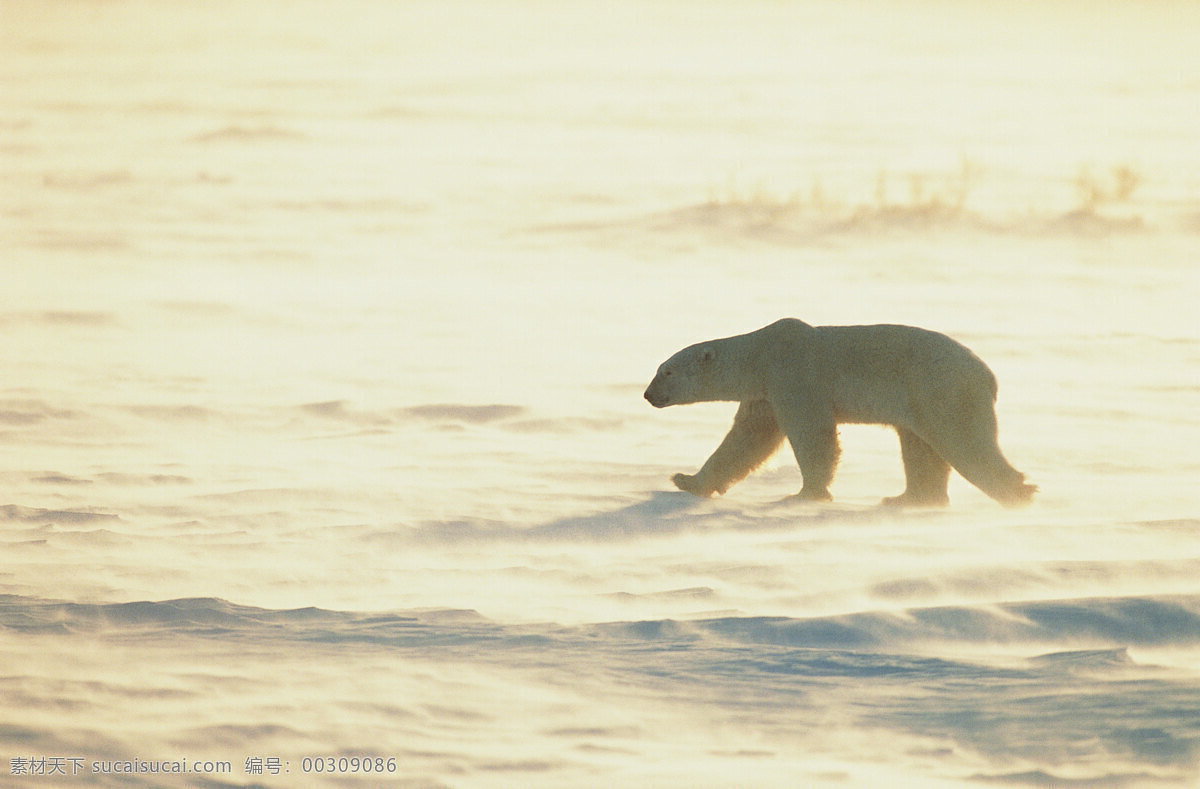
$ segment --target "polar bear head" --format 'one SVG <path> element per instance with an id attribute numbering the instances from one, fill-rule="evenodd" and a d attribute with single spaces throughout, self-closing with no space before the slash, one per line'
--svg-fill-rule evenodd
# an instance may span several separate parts
<path id="1" fill-rule="evenodd" d="M 717 348 L 709 342 L 688 347 L 676 353 L 661 365 L 644 394 L 645 399 L 656 408 L 662 408 L 667 406 L 700 402 L 711 399 L 711 380 L 717 364 Z"/>

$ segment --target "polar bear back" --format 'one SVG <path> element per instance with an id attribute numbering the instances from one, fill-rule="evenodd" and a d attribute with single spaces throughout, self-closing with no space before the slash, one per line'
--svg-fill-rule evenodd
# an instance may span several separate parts
<path id="1" fill-rule="evenodd" d="M 787 342 L 770 344 L 789 356 L 783 368 L 810 387 L 817 387 L 833 406 L 837 422 L 914 425 L 933 417 L 953 418 L 956 412 L 995 402 L 997 388 L 995 377 L 983 361 L 962 344 L 941 333 L 909 326 L 889 324 L 815 327 L 790 319 L 770 326 L 790 336 Z"/>

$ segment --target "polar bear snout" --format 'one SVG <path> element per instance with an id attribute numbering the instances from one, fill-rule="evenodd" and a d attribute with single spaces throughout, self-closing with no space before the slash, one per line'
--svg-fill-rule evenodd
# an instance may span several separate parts
<path id="1" fill-rule="evenodd" d="M 670 376 L 669 371 L 665 376 L 661 370 L 651 381 L 644 393 L 644 397 L 650 404 L 656 408 L 661 408 L 665 407 L 671 403 L 671 399 L 668 387 L 663 379 Z"/>
<path id="2" fill-rule="evenodd" d="M 655 408 L 662 408 L 669 405 L 669 397 L 663 393 L 656 391 L 653 383 L 647 389 L 644 394 L 644 398 Z"/>

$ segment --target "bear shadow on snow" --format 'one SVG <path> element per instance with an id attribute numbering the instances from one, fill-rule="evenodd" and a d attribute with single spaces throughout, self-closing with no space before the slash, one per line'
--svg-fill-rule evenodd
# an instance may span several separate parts
<path id="1" fill-rule="evenodd" d="M 701 402 L 732 401 L 740 403 L 732 427 L 718 448 L 695 475 L 679 473 L 672 478 L 677 488 L 699 496 L 722 494 L 766 461 L 788 439 L 804 480 L 799 499 L 830 502 L 829 488 L 839 458 L 838 424 L 888 424 L 897 430 L 906 480 L 906 490 L 883 503 L 900 506 L 946 506 L 951 468 L 1005 507 L 1028 503 L 1037 489 L 1005 459 L 997 443 L 998 430 L 994 406 L 998 389 L 995 376 L 979 356 L 944 334 L 908 326 L 888 325 L 815 327 L 788 317 L 750 333 L 694 344 L 674 354 L 660 366 L 643 397 L 656 408 Z"/>
<path id="2" fill-rule="evenodd" d="M 741 530 L 758 531 L 785 530 L 790 532 L 796 528 L 798 516 L 802 523 L 819 524 L 833 522 L 872 520 L 882 512 L 880 506 L 843 503 L 823 503 L 817 508 L 807 501 L 803 507 L 795 507 L 798 498 L 794 495 L 749 507 L 719 506 L 696 497 L 671 491 L 657 491 L 646 498 L 615 509 L 570 516 L 519 531 L 519 539 L 611 542 L 615 539 L 631 540 L 692 532 Z"/>
<path id="3" fill-rule="evenodd" d="M 524 535 L 531 538 L 566 539 L 582 539 L 622 537 L 627 538 L 668 534 L 681 531 L 694 522 L 692 518 L 680 518 L 686 513 L 696 514 L 700 503 L 696 499 L 669 492 L 660 491 L 652 494 L 648 499 L 631 503 L 619 509 L 577 516 L 571 516 L 530 528 Z"/>

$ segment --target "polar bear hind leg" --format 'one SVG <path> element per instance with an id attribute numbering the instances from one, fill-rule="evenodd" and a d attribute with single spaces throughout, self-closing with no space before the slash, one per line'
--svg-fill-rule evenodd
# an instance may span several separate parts
<path id="1" fill-rule="evenodd" d="M 679 489 L 700 496 L 723 494 L 768 459 L 780 446 L 784 437 L 775 418 L 771 405 L 765 399 L 740 403 L 733 425 L 723 441 L 695 475 L 677 474 L 671 479 Z"/>
<path id="2" fill-rule="evenodd" d="M 994 413 L 989 408 L 986 414 L 975 419 L 965 420 L 965 425 L 957 425 L 937 431 L 938 435 L 929 436 L 927 440 L 933 450 L 943 457 L 956 471 L 975 486 L 1004 506 L 1013 507 L 1028 503 L 1037 490 L 1037 486 L 1025 483 L 1025 475 L 1014 468 L 1003 455 L 998 444 Z"/>
<path id="3" fill-rule="evenodd" d="M 884 499 L 883 504 L 891 506 L 945 506 L 949 504 L 948 491 L 948 482 L 951 466 L 927 443 L 911 431 L 904 428 L 897 428 L 905 474 L 906 488 L 902 494 Z"/>

